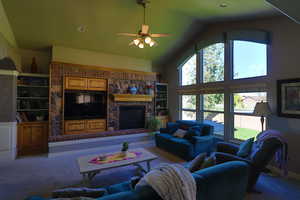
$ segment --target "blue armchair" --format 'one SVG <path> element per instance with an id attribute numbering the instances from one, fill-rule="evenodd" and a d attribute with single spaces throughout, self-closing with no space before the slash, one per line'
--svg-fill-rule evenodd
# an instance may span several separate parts
<path id="1" fill-rule="evenodd" d="M 209 199 L 210 200 L 240 200 L 244 199 L 246 192 L 248 176 L 248 166 L 245 162 L 234 161 L 207 168 L 193 173 L 193 176 L 196 182 L 197 190 L 197 200 Z M 162 200 L 158 194 L 148 185 L 138 187 L 134 190 L 131 186 L 131 182 L 127 181 L 122 183 L 103 188 L 107 192 L 102 196 L 97 198 L 97 200 Z M 37 197 L 30 197 L 25 200 L 52 200 L 48 199 Z"/>
<path id="2" fill-rule="evenodd" d="M 198 121 L 183 120 L 179 120 L 175 122 L 169 122 L 166 128 L 162 128 L 155 136 L 155 140 L 156 146 L 174 154 L 180 157 L 185 160 L 191 160 L 200 153 L 206 152 L 210 153 L 214 144 L 214 140 L 213 136 L 214 127 L 210 125 L 198 122 Z M 178 128 L 182 129 L 187 130 L 187 135 L 183 138 L 179 138 L 172 135 Z"/>

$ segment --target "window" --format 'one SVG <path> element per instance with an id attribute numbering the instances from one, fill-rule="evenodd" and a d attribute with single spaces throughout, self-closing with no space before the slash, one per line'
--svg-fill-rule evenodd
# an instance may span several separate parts
<path id="1" fill-rule="evenodd" d="M 234 123 L 234 137 L 235 139 L 244 140 L 257 136 L 257 134 L 261 132 L 261 126 L 260 117 L 255 116 L 252 114 L 254 110 L 255 106 L 257 102 L 266 101 L 267 99 L 267 93 L 265 92 L 249 92 L 247 93 L 234 93 L 233 95 Z"/>
<path id="2" fill-rule="evenodd" d="M 224 94 L 205 94 L 200 96 L 200 99 L 202 99 L 201 112 L 203 122 L 211 125 L 214 126 L 214 134 L 220 135 L 223 136 L 224 134 Z"/>
<path id="3" fill-rule="evenodd" d="M 181 110 L 181 119 L 184 120 L 196 120 L 196 95 L 182 95 L 181 98 L 182 107 Z"/>
<path id="4" fill-rule="evenodd" d="M 191 87 L 185 87 L 179 88 L 180 92 L 186 95 L 180 95 L 180 115 L 182 120 L 200 120 L 213 126 L 215 135 L 227 138 L 241 140 L 245 140 L 251 137 L 256 137 L 261 131 L 261 127 L 260 116 L 256 116 L 252 113 L 257 102 L 263 101 L 267 101 L 267 93 L 262 91 L 266 91 L 265 78 L 268 74 L 267 67 L 268 44 L 266 37 L 257 39 L 257 35 L 259 36 L 263 34 L 255 34 L 253 38 L 239 31 L 236 35 L 232 34 L 232 37 L 227 37 L 228 41 L 215 43 L 208 46 L 200 50 L 181 66 L 180 75 L 180 86 L 194 85 Z M 265 44 L 247 41 L 249 37 L 254 41 L 265 42 Z M 259 88 L 253 91 L 253 86 L 251 83 L 257 84 Z M 246 80 L 254 77 L 253 81 Z M 240 91 L 235 93 L 231 91 Z M 245 41 L 240 40 L 245 38 Z"/>
<path id="5" fill-rule="evenodd" d="M 267 45 L 253 42 L 241 41 L 233 41 L 233 78 L 236 79 L 249 78 L 254 77 L 263 76 L 267 75 Z"/>
<path id="6" fill-rule="evenodd" d="M 217 43 L 212 45 L 211 45 L 203 49 L 203 64 L 202 62 L 203 70 L 203 82 L 206 83 L 211 82 L 224 81 L 224 43 Z"/>
<path id="7" fill-rule="evenodd" d="M 181 85 L 184 86 L 188 85 L 192 85 L 196 84 L 196 79 L 197 75 L 196 71 L 197 67 L 196 63 L 197 59 L 197 57 L 195 53 L 182 67 L 181 70 Z"/>

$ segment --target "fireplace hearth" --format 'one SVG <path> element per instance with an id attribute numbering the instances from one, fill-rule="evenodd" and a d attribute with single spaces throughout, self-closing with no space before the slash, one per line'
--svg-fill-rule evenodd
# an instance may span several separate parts
<path id="1" fill-rule="evenodd" d="M 128 105 L 124 106 L 120 106 L 119 109 L 119 129 L 121 130 L 130 129 L 134 129 L 145 128 L 145 106 L 139 105 Z"/>

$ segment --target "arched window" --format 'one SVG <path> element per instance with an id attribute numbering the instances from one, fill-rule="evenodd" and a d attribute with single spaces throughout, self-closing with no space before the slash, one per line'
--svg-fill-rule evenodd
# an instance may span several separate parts
<path id="1" fill-rule="evenodd" d="M 180 93 L 180 119 L 199 120 L 214 126 L 214 134 L 223 138 L 224 134 L 228 138 L 236 140 L 245 140 L 251 137 L 255 137 L 261 130 L 260 117 L 253 114 L 253 109 L 257 102 L 267 101 L 267 90 L 263 84 L 258 84 L 264 82 L 263 77 L 268 75 L 267 62 L 269 39 L 267 35 L 262 32 L 246 32 L 241 31 L 229 33 L 226 42 L 218 42 L 205 47 L 201 49 L 182 65 L 180 72 L 181 82 L 181 86 L 194 85 L 192 90 L 188 87 L 182 87 Z M 255 87 L 249 83 L 249 78 L 255 78 L 253 82 Z M 203 42 L 201 46 L 206 46 Z"/>
<path id="2" fill-rule="evenodd" d="M 212 45 L 211 45 L 203 49 L 200 57 L 200 61 L 202 60 L 201 64 L 202 72 L 202 77 L 203 83 L 213 82 L 224 81 L 224 43 L 217 43 Z"/>
<path id="3" fill-rule="evenodd" d="M 197 57 L 195 53 L 194 55 L 185 62 L 182 66 L 180 71 L 181 83 L 182 86 L 191 85 L 192 85 L 196 84 L 197 80 Z"/>

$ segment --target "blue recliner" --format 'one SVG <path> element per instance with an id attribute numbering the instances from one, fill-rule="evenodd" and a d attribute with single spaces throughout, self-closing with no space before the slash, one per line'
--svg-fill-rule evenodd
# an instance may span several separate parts
<path id="1" fill-rule="evenodd" d="M 214 139 L 213 134 L 214 128 L 213 126 L 196 121 L 184 120 L 179 120 L 175 122 L 169 122 L 166 128 L 162 128 L 155 136 L 156 146 L 174 154 L 185 160 L 191 160 L 200 153 L 206 152 L 210 153 L 213 147 L 214 143 Z M 187 130 L 187 135 L 183 138 L 179 138 L 172 135 L 178 128 L 182 129 Z"/>
<path id="2" fill-rule="evenodd" d="M 248 178 L 248 167 L 247 163 L 239 161 L 233 161 L 211 167 L 194 172 L 193 176 L 196 182 L 197 190 L 197 200 L 205 200 L 203 199 L 212 200 L 240 200 L 244 199 L 246 193 Z M 98 200 L 162 200 L 158 194 L 148 185 L 140 186 L 134 189 L 132 189 L 130 180 L 129 181 L 114 185 L 104 188 L 107 192 L 104 196 L 96 198 Z M 25 200 L 52 200 L 38 197 L 32 197 Z"/>

